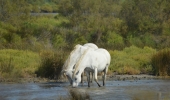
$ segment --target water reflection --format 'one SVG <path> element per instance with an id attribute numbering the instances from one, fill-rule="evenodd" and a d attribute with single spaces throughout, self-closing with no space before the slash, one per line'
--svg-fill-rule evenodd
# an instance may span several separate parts
<path id="1" fill-rule="evenodd" d="M 0 96 L 0 100 L 24 100 L 22 99 L 27 100 L 34 100 L 32 99 L 41 100 L 39 99 L 43 100 L 48 99 L 52 100 L 56 100 L 59 96 L 62 96 L 67 95 L 67 90 L 65 88 L 61 87 L 54 87 L 56 86 L 51 87 L 47 86 L 50 84 L 38 84 L 30 83 L 28 84 L 0 84 L 0 89 L 1 91 Z"/>

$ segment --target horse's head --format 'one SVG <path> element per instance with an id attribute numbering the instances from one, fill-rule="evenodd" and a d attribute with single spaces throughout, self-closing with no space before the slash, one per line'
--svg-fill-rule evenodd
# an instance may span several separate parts
<path id="1" fill-rule="evenodd" d="M 67 76 L 68 81 L 69 79 L 70 84 L 72 84 L 72 70 L 62 70 L 61 74 L 62 73 L 66 78 Z"/>
<path id="2" fill-rule="evenodd" d="M 80 74 L 78 70 L 76 73 L 77 74 L 73 74 L 72 81 L 73 82 L 72 85 L 74 87 L 78 87 L 78 86 L 81 81 L 81 72 Z"/>

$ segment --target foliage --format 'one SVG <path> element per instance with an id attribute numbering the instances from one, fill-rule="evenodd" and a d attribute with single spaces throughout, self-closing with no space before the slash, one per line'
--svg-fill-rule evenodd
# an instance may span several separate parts
<path id="1" fill-rule="evenodd" d="M 52 6 L 49 5 L 51 4 L 46 4 L 48 3 L 44 4 L 41 8 L 41 11 L 44 12 L 53 12 L 53 10 Z"/>
<path id="2" fill-rule="evenodd" d="M 24 44 L 30 48 L 31 46 L 36 47 L 36 46 L 25 40 L 32 40 L 33 37 L 39 45 L 46 47 L 55 48 L 65 47 L 68 45 L 72 46 L 78 43 L 81 44 L 81 43 L 92 42 L 104 48 L 111 49 L 115 49 L 120 50 L 127 46 L 134 45 L 140 47 L 148 46 L 159 49 L 169 47 L 169 24 L 169 11 L 168 7 L 169 1 L 163 0 L 157 0 L 153 2 L 152 0 L 147 1 L 131 0 L 126 1 L 124 0 L 109 0 L 105 1 L 99 0 L 82 0 L 81 2 L 77 2 L 77 0 L 61 0 L 57 1 L 53 0 L 39 0 L 35 1 L 31 0 L 22 0 L 21 2 L 17 1 L 1 0 L 4 5 L 0 5 L 2 14 L 0 22 L 3 27 L 0 28 L 0 36 L 2 43 L 0 43 L 0 48 L 14 48 L 25 49 Z M 49 13 L 44 16 L 39 16 L 29 13 L 32 12 L 58 12 L 55 17 Z M 53 41 L 57 38 L 59 39 L 60 43 Z M 18 46 L 23 44 L 22 48 Z"/>
<path id="3" fill-rule="evenodd" d="M 30 51 L 17 50 L 9 49 L 3 49 L 1 50 L 0 51 L 0 76 L 5 78 L 14 77 L 14 78 L 25 77 L 34 76 L 34 73 L 35 71 L 38 67 L 40 62 L 40 58 L 38 54 Z"/>
<path id="4" fill-rule="evenodd" d="M 27 20 L 29 17 L 29 12 L 30 10 L 27 2 L 25 1 L 27 0 L 14 0 L 16 1 L 12 0 L 0 0 L 1 4 L 0 5 L 0 14 L 1 12 L 0 17 L 0 21 L 4 22 L 8 22 L 13 25 L 19 25 L 22 20 Z M 18 20 L 19 19 L 21 20 Z"/>
<path id="5" fill-rule="evenodd" d="M 36 76 L 43 77 L 53 79 L 59 79 L 61 75 L 62 65 L 63 67 L 64 62 L 64 58 L 63 54 L 65 54 L 61 51 L 57 51 L 56 53 L 52 51 L 43 51 L 40 53 L 41 59 L 41 64 L 39 68 L 37 69 L 35 73 L 38 75 Z"/>
<path id="6" fill-rule="evenodd" d="M 151 73 L 152 71 L 151 60 L 150 62 L 151 56 L 157 51 L 153 49 L 148 47 L 144 47 L 143 49 L 133 46 L 125 48 L 121 51 L 116 50 L 114 51 L 110 51 L 111 57 L 112 57 L 111 64 L 109 68 L 112 71 L 116 71 L 121 74 L 132 74 L 147 73 Z"/>
<path id="7" fill-rule="evenodd" d="M 95 43 L 99 47 L 105 48 L 109 50 L 113 56 L 112 65 L 111 70 L 115 71 L 119 71 L 120 73 L 124 73 L 122 69 L 126 70 L 127 73 L 137 73 L 150 72 L 151 68 L 150 61 L 150 57 L 146 58 L 147 55 L 140 52 L 147 52 L 146 48 L 151 48 L 159 50 L 170 47 L 170 1 L 166 0 L 123 0 L 81 0 L 81 2 L 77 0 L 15 0 L 0 0 L 0 49 L 8 49 L 27 50 L 36 52 L 40 52 L 44 50 L 59 51 L 67 52 L 72 50 L 73 46 L 77 44 L 83 44 L 89 42 Z M 13 70 L 13 60 L 9 60 L 4 66 L 10 65 L 9 70 Z M 54 60 L 50 63 L 59 62 L 60 60 L 55 61 L 54 58 L 50 58 L 46 61 Z M 127 48 L 132 50 L 131 55 L 126 52 Z M 114 64 L 114 59 L 120 59 Z M 145 53 L 149 55 L 152 53 L 150 52 Z M 136 56 L 132 53 L 137 52 Z M 139 55 L 141 57 L 139 60 Z"/>
<path id="8" fill-rule="evenodd" d="M 117 34 L 114 32 L 109 32 L 106 34 L 107 35 L 102 37 L 103 41 L 105 41 L 105 45 L 109 46 L 106 48 L 112 49 L 117 48 L 115 49 L 120 49 L 124 48 L 124 41 L 122 37 L 118 34 Z"/>
<path id="9" fill-rule="evenodd" d="M 170 75 L 170 49 L 164 49 L 159 51 L 153 55 L 151 61 L 153 69 L 154 74 L 156 75 L 165 76 Z"/>
<path id="10" fill-rule="evenodd" d="M 71 33 L 75 33 L 81 35 L 79 36 L 83 36 L 86 41 L 91 42 L 98 44 L 100 44 L 105 41 L 102 40 L 102 36 L 106 36 L 106 35 L 109 31 L 113 31 L 117 32 L 121 26 L 122 21 L 118 18 L 116 18 L 111 14 L 115 11 L 116 13 L 119 10 L 113 7 L 115 7 L 115 4 L 118 9 L 121 6 L 115 1 L 108 1 L 96 0 L 90 1 L 92 0 L 84 0 L 80 2 L 79 2 L 75 0 L 65 0 L 60 2 L 59 3 L 60 7 L 59 8 L 59 12 L 61 12 L 61 15 L 66 16 L 70 21 L 70 26 L 67 28 L 71 28 L 73 32 Z M 114 5 L 109 5 L 112 4 Z"/>
<path id="11" fill-rule="evenodd" d="M 162 34 L 163 27 L 163 23 L 169 19 L 169 12 L 167 4 L 170 4 L 170 2 L 166 0 L 154 0 L 156 1 L 149 0 L 145 0 L 141 1 L 137 0 L 127 0 L 129 1 L 125 1 L 122 5 L 121 15 L 122 17 L 125 21 L 128 26 L 128 31 L 131 31 L 133 35 L 137 35 L 144 34 L 146 32 L 152 33 L 155 34 Z"/>

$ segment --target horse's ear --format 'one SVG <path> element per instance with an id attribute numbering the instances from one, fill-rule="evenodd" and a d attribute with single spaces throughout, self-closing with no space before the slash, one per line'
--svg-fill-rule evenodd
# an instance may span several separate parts
<path id="1" fill-rule="evenodd" d="M 77 48 L 82 45 L 78 44 L 73 48 Z"/>
<path id="2" fill-rule="evenodd" d="M 64 73 L 63 74 L 66 78 L 66 74 Z"/>
<path id="3" fill-rule="evenodd" d="M 62 70 L 61 73 L 66 73 L 66 70 Z"/>

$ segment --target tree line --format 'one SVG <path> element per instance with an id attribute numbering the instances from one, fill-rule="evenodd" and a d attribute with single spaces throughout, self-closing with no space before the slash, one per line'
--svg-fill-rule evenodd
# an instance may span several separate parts
<path id="1" fill-rule="evenodd" d="M 92 42 L 96 44 L 100 47 L 104 47 L 110 49 L 122 49 L 125 47 L 133 45 L 140 47 L 148 46 L 153 48 L 160 49 L 170 47 L 170 1 L 166 0 L 142 0 L 144 1 L 136 0 L 92 0 L 80 0 L 82 1 L 74 0 L 15 0 L 0 0 L 0 42 L 0 48 L 6 48 L 29 49 L 36 50 L 44 48 L 65 49 L 75 45 L 76 44 L 82 44 L 88 42 Z M 35 12 L 37 13 L 46 12 L 46 13 L 53 12 L 57 12 L 56 16 L 32 16 L 30 15 Z"/>

